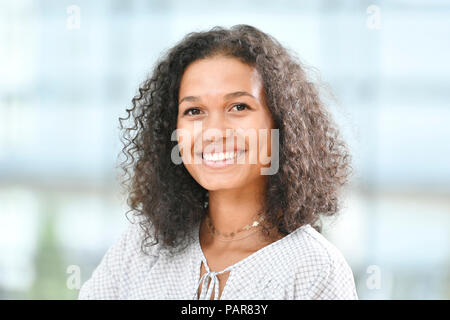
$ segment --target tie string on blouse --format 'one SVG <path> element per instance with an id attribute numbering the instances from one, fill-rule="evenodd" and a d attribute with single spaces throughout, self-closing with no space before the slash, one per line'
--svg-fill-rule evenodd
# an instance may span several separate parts
<path id="1" fill-rule="evenodd" d="M 231 266 L 226 268 L 223 270 L 218 272 L 210 271 L 206 262 L 202 258 L 206 271 L 201 277 L 197 285 L 197 290 L 201 284 L 201 292 L 200 296 L 197 300 L 210 300 L 213 292 L 214 287 L 214 300 L 218 300 L 219 292 L 219 280 L 217 275 L 224 273 L 231 270 Z M 211 280 L 208 285 L 209 278 Z M 197 292 L 196 295 L 197 297 Z"/>

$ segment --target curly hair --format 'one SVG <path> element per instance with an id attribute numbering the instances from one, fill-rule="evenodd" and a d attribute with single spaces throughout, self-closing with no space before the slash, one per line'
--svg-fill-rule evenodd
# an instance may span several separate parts
<path id="1" fill-rule="evenodd" d="M 276 227 L 280 234 L 286 235 L 305 224 L 310 224 L 321 233 L 320 215 L 332 216 L 339 211 L 339 188 L 347 183 L 351 172 L 350 154 L 346 145 L 341 138 L 338 130 L 319 95 L 318 86 L 308 79 L 305 67 L 297 57 L 271 36 L 252 26 L 240 24 L 227 28 L 217 26 L 205 32 L 191 32 L 158 59 L 151 74 L 142 84 L 132 100 L 132 106 L 126 109 L 127 117 L 119 118 L 123 147 L 120 153 L 126 157 L 120 165 L 123 170 L 122 186 L 126 186 L 128 211 L 142 218 L 139 223 L 145 233 L 141 248 L 144 252 L 147 247 L 159 243 L 164 248 L 171 249 L 182 248 L 188 235 L 205 216 L 208 191 L 196 182 L 182 164 L 175 165 L 171 160 L 171 151 L 178 143 L 170 138 L 177 125 L 179 85 L 184 71 L 189 64 L 197 60 L 219 55 L 236 58 L 257 70 L 261 76 L 267 104 L 279 133 L 279 169 L 276 174 L 268 176 L 263 206 L 265 224 L 263 230 Z"/>

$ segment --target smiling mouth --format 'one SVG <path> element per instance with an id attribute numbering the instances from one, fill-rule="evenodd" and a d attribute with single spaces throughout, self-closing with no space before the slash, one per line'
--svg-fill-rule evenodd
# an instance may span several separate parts
<path id="1" fill-rule="evenodd" d="M 229 152 L 225 152 L 205 153 L 201 153 L 202 159 L 206 160 L 204 161 L 218 162 L 230 160 L 232 160 L 238 157 L 243 154 L 247 150 L 237 150 L 239 151 Z"/>
<path id="2" fill-rule="evenodd" d="M 248 151 L 244 150 L 240 150 L 232 152 L 226 152 L 204 153 L 199 153 L 199 157 L 200 155 L 204 166 L 216 169 L 230 166 L 236 163 L 236 159 L 237 159 L 244 155 Z"/>

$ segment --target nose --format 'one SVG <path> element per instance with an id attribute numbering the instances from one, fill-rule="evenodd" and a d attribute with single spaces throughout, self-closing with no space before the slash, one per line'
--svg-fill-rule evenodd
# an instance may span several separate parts
<path id="1" fill-rule="evenodd" d="M 203 131 L 202 133 L 204 141 L 212 141 L 212 142 L 220 140 L 226 139 L 230 136 L 232 136 L 232 128 L 229 127 L 229 124 L 222 111 L 212 111 L 206 119 L 203 124 Z"/>

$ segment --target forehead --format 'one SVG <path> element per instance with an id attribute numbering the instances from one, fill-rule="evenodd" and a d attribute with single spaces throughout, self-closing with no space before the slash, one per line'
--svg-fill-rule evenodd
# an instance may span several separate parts
<path id="1" fill-rule="evenodd" d="M 195 61 L 187 67 L 181 79 L 179 97 L 186 95 L 209 96 L 220 95 L 235 91 L 247 91 L 256 96 L 260 95 L 260 91 L 262 87 L 262 82 L 258 72 L 255 68 L 244 63 L 236 58 L 219 56 L 219 57 L 206 58 Z"/>

